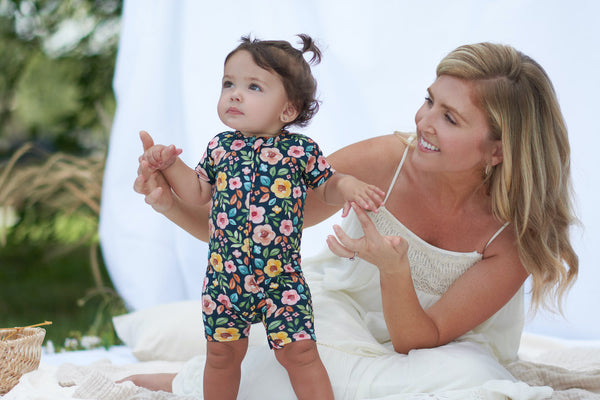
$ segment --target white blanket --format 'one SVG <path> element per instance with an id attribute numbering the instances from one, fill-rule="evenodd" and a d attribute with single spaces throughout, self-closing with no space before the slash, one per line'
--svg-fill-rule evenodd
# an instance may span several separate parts
<path id="1" fill-rule="evenodd" d="M 189 396 L 179 396 L 163 392 L 151 392 L 134 386 L 128 382 L 120 384 L 114 382 L 130 374 L 177 372 L 185 363 L 181 361 L 156 361 L 134 362 L 135 358 L 129 348 L 121 347 L 109 351 L 97 350 L 58 354 L 44 357 L 39 369 L 24 375 L 17 386 L 4 396 L 1 400 L 59 400 L 76 398 L 85 399 L 120 400 L 124 399 L 189 400 Z M 520 360 L 508 365 L 508 369 L 517 378 L 528 384 L 536 386 L 552 386 L 555 392 L 548 391 L 539 399 L 600 399 L 600 342 L 567 341 L 549 337 L 526 334 L 522 338 L 519 354 Z M 458 399 L 473 398 L 482 393 L 490 394 L 498 390 L 493 381 L 472 390 L 451 391 L 435 394 L 412 394 L 408 396 L 387 397 L 384 399 Z M 499 400 L 508 395 L 512 398 L 519 399 L 519 389 L 526 390 L 526 385 L 514 387 L 515 392 L 501 394 L 497 391 Z"/>

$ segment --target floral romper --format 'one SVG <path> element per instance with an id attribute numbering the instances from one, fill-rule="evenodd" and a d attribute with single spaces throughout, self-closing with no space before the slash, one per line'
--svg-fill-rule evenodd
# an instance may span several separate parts
<path id="1" fill-rule="evenodd" d="M 300 246 L 303 223 L 303 211 L 307 188 L 317 188 L 335 173 L 315 142 L 306 136 L 285 131 L 274 137 L 246 137 L 238 131 L 228 131 L 219 134 L 209 142 L 208 147 L 196 169 L 199 178 L 211 183 L 213 191 L 209 222 L 209 261 L 203 288 L 203 317 L 207 341 L 234 341 L 248 336 L 251 324 L 261 322 L 266 327 L 270 348 L 280 348 L 293 341 L 307 339 L 315 340 L 311 296 L 301 270 Z"/>

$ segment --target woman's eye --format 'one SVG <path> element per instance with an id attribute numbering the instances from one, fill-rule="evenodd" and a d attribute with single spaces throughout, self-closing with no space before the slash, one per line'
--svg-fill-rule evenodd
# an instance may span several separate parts
<path id="1" fill-rule="evenodd" d="M 456 122 L 450 114 L 446 113 L 445 116 L 446 120 L 453 125 L 456 125 Z"/>
<path id="2" fill-rule="evenodd" d="M 256 84 L 250 84 L 249 87 L 250 90 L 255 91 L 261 91 L 262 89 Z"/>
<path id="3" fill-rule="evenodd" d="M 428 96 L 426 96 L 425 99 L 425 103 L 429 104 L 430 106 L 433 102 L 432 99 Z"/>

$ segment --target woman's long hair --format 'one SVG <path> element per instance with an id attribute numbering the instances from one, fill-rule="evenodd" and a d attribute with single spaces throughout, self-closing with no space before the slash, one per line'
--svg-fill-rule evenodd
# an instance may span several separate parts
<path id="1" fill-rule="evenodd" d="M 576 278 L 578 271 L 578 259 L 569 240 L 569 228 L 576 220 L 573 211 L 570 172 L 570 149 L 567 131 L 552 83 L 543 68 L 534 60 L 509 46 L 489 43 L 460 46 L 444 58 L 437 67 L 437 76 L 448 75 L 475 83 L 474 102 L 486 113 L 492 139 L 502 141 L 503 161 L 486 174 L 486 182 L 492 202 L 493 211 L 497 218 L 510 222 L 516 233 L 518 249 L 521 261 L 532 278 L 532 307 L 534 311 L 543 306 L 548 309 L 562 311 L 562 298 Z"/>

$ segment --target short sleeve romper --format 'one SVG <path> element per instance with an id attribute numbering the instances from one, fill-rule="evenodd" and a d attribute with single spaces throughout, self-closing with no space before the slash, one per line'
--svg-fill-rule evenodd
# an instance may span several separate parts
<path id="1" fill-rule="evenodd" d="M 252 323 L 263 322 L 271 348 L 280 348 L 294 340 L 315 339 L 311 296 L 301 270 L 300 244 L 303 225 L 303 212 L 307 188 L 317 188 L 333 175 L 334 171 L 315 142 L 306 136 L 286 131 L 275 137 L 248 137 L 237 131 L 228 131 L 219 134 L 210 141 L 206 151 L 196 169 L 199 178 L 208 181 L 213 187 L 209 223 L 209 260 L 203 288 L 203 316 L 207 341 L 231 341 L 247 337 Z"/>

